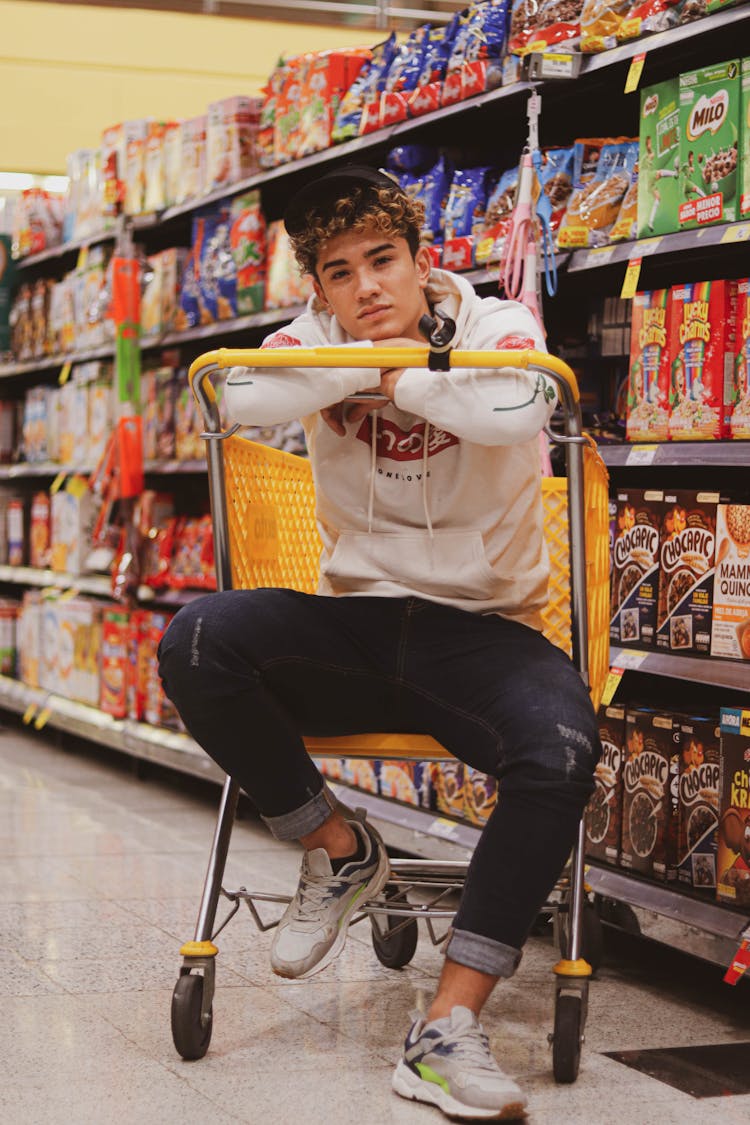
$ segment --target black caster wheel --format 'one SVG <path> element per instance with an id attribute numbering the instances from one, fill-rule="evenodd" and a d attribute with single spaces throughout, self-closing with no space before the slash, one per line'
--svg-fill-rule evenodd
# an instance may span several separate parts
<path id="1" fill-rule="evenodd" d="M 406 919 L 390 916 L 372 918 L 372 942 L 375 953 L 381 964 L 388 968 L 399 969 L 409 964 L 414 956 L 418 942 L 418 924 L 416 919 Z M 386 898 L 391 896 L 386 889 Z"/>
<path id="2" fill-rule="evenodd" d="M 208 1050 L 212 1032 L 212 1012 L 210 1011 L 204 1024 L 201 1019 L 204 979 L 200 974 L 186 973 L 178 977 L 173 994 L 171 1008 L 171 1026 L 174 1045 L 178 1053 L 186 1060 L 194 1060 L 202 1058 Z"/>
<path id="3" fill-rule="evenodd" d="M 567 993 L 558 993 L 556 997 L 554 1028 L 552 1043 L 553 1053 L 553 1074 L 556 1082 L 569 1084 L 575 1082 L 579 1072 L 583 1034 L 583 1004 L 581 995 Z"/>
<path id="4" fill-rule="evenodd" d="M 594 974 L 598 970 L 602 963 L 604 951 L 603 929 L 601 920 L 596 903 L 586 900 L 583 905 L 581 955 L 590 965 Z M 559 931 L 560 937 L 559 945 L 561 956 L 565 957 L 567 953 L 569 915 L 567 910 L 561 915 Z"/>

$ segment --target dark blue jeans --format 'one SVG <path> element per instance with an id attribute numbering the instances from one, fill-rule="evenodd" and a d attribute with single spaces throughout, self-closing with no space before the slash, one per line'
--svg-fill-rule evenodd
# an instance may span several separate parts
<path id="1" fill-rule="evenodd" d="M 211 594 L 180 610 L 164 636 L 159 650 L 161 680 L 193 737 L 220 766 L 243 786 L 278 839 L 292 839 L 311 832 L 330 816 L 333 799 L 303 745 L 302 736 L 387 732 L 430 734 L 461 761 L 499 779 L 499 800 L 474 850 L 448 950 L 451 960 L 506 978 L 516 970 L 528 932 L 570 853 L 600 752 L 596 718 L 585 687 L 568 657 L 536 631 L 496 615 L 480 616 L 417 598 L 325 597 L 286 590 L 262 589 Z"/>

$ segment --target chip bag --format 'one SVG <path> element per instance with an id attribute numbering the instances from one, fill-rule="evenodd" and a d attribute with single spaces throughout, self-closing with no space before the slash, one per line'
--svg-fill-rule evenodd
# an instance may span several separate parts
<path id="1" fill-rule="evenodd" d="M 604 246 L 609 240 L 609 233 L 616 220 L 623 200 L 630 186 L 633 169 L 637 163 L 638 153 L 637 142 L 607 143 L 602 147 L 594 176 L 580 186 L 571 196 L 565 218 L 558 233 L 558 245 L 563 248 Z"/>
<path id="2" fill-rule="evenodd" d="M 396 52 L 396 36 L 394 32 L 383 42 L 373 47 L 371 59 L 367 60 L 350 87 L 343 96 L 338 111 L 332 133 L 333 142 L 337 143 L 371 130 L 379 126 L 379 96 L 383 89 Z M 372 125 L 372 108 L 365 107 L 374 107 L 376 124 Z"/>

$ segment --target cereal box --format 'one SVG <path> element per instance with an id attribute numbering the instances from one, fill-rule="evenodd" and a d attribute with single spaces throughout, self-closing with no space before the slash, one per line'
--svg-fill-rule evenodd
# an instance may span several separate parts
<path id="1" fill-rule="evenodd" d="M 750 440 L 750 279 L 746 278 L 737 282 L 737 307 L 735 327 L 734 356 L 728 418 L 730 434 L 733 439 Z"/>
<path id="2" fill-rule="evenodd" d="M 103 605 L 92 599 L 75 598 L 58 602 L 59 649 L 57 670 L 58 682 L 58 692 L 65 697 L 93 706 L 98 706 L 100 693 L 101 632 Z"/>
<path id="3" fill-rule="evenodd" d="M 624 868 L 661 879 L 667 879 L 667 842 L 670 813 L 670 763 L 679 736 L 673 716 L 640 708 L 628 708 L 626 714 L 626 759 L 623 769 L 623 805 L 620 865 Z"/>
<path id="4" fill-rule="evenodd" d="M 679 86 L 676 78 L 644 89 L 641 94 L 639 141 L 639 158 L 637 220 L 638 237 L 642 238 L 671 232 L 678 229 L 677 213 L 679 160 Z"/>
<path id="5" fill-rule="evenodd" d="M 40 679 L 42 600 L 40 590 L 26 590 L 23 595 L 17 624 L 18 674 L 21 681 L 31 687 L 40 687 Z"/>
<path id="6" fill-rule="evenodd" d="M 498 783 L 495 778 L 471 767 L 464 766 L 464 816 L 470 823 L 481 826 L 486 824 L 497 803 Z"/>
<path id="7" fill-rule="evenodd" d="M 207 190 L 217 189 L 237 182 L 256 173 L 259 169 L 257 139 L 262 101 L 260 97 L 234 96 L 209 104 L 207 113 L 206 150 Z"/>
<path id="8" fill-rule="evenodd" d="M 692 228 L 714 223 L 735 221 L 739 216 L 738 151 L 741 85 L 739 60 L 735 60 L 681 74 L 679 78 L 680 102 L 679 192 L 678 207 L 679 229 Z"/>
<path id="9" fill-rule="evenodd" d="M 411 761 L 383 761 L 380 766 L 379 777 L 379 789 L 380 795 L 398 800 L 409 804 L 428 808 L 430 804 L 430 764 Z"/>
<path id="10" fill-rule="evenodd" d="M 731 372 L 734 356 L 738 286 L 736 281 L 708 281 L 672 287 L 670 299 L 670 403 L 669 436 L 672 440 L 705 440 L 729 437 L 728 417 L 731 392 Z"/>
<path id="11" fill-rule="evenodd" d="M 101 676 L 99 704 L 100 709 L 116 718 L 125 718 L 127 714 L 128 635 L 130 626 L 129 615 L 126 610 L 112 607 L 104 610 L 102 624 Z"/>
<path id="12" fill-rule="evenodd" d="M 8 502 L 6 511 L 7 541 L 7 552 L 8 564 L 13 567 L 24 566 L 27 557 L 26 542 L 27 522 L 26 505 L 23 498 L 11 498 Z"/>
<path id="13" fill-rule="evenodd" d="M 719 493 L 681 491 L 665 492 L 660 539 L 660 565 L 656 644 L 658 648 L 706 653 L 710 651 L 715 552 L 716 514 L 720 498 Z"/>
<path id="14" fill-rule="evenodd" d="M 716 548 L 716 565 L 714 581 L 714 604 L 710 655 L 750 661 L 750 505 L 734 504 L 720 504 L 717 513 Z"/>
<path id="15" fill-rule="evenodd" d="M 198 198 L 206 193 L 206 139 L 207 119 L 206 114 L 182 121 L 180 155 L 181 177 L 179 183 L 179 196 L 177 202 L 181 203 Z"/>
<path id="16" fill-rule="evenodd" d="M 17 633 L 17 621 L 20 608 L 20 603 L 14 600 L 6 598 L 0 598 L 0 674 L 6 676 L 15 676 L 16 667 Z"/>
<path id="17" fill-rule="evenodd" d="M 613 563 L 610 638 L 615 645 L 653 646 L 655 639 L 658 587 L 659 555 L 659 532 L 661 521 L 663 494 L 661 490 L 644 490 L 626 489 L 617 492 L 617 527 L 613 550 Z"/>
<path id="18" fill-rule="evenodd" d="M 668 434 L 670 368 L 669 370 L 669 290 L 660 290 L 636 293 L 632 306 L 632 316 L 629 375 L 627 399 L 627 440 L 634 442 L 666 441 Z"/>
<path id="19" fill-rule="evenodd" d="M 740 131 L 741 178 L 740 183 L 740 213 L 743 218 L 750 215 L 750 57 L 742 59 Z"/>
<path id="20" fill-rule="evenodd" d="M 723 707 L 720 714 L 721 754 L 719 786 L 719 822 L 717 856 L 717 898 L 721 902 L 744 908 L 750 907 L 750 711 Z"/>
<path id="21" fill-rule="evenodd" d="M 83 573 L 86 559 L 91 550 L 91 535 L 95 517 L 93 497 L 86 480 L 78 475 L 74 475 L 52 496 L 51 513 L 51 566 L 53 570 L 76 575 Z"/>
<path id="22" fill-rule="evenodd" d="M 677 880 L 699 889 L 716 887 L 716 867 L 720 758 L 720 729 L 715 718 L 689 716 L 679 720 L 680 751 L 678 815 Z"/>
<path id="23" fill-rule="evenodd" d="M 465 767 L 462 762 L 446 761 L 433 764 L 431 770 L 432 782 L 436 795 L 436 804 L 438 811 L 462 817 L 464 813 L 464 783 Z"/>
<path id="24" fill-rule="evenodd" d="M 360 758 L 341 759 L 341 768 L 340 779 L 346 783 L 369 793 L 377 794 L 379 790 L 379 775 L 381 762 Z"/>
<path id="25" fill-rule="evenodd" d="M 621 705 L 601 706 L 598 717 L 599 733 L 602 745 L 602 755 L 595 771 L 595 788 L 584 815 L 584 821 L 586 837 L 585 849 L 587 857 L 601 860 L 614 865 L 618 864 L 621 841 L 623 769 L 625 757 L 625 709 Z"/>

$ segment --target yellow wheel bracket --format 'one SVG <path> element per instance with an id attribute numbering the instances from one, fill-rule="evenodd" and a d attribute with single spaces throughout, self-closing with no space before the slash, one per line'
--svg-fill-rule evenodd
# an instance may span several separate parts
<path id="1" fill-rule="evenodd" d="M 590 964 L 582 958 L 577 959 L 579 960 L 572 961 L 564 959 L 560 960 L 553 968 L 553 972 L 558 976 L 573 977 L 588 977 L 592 975 L 592 968 Z"/>
<path id="2" fill-rule="evenodd" d="M 195 941 L 190 941 L 182 945 L 180 951 L 180 955 L 186 957 L 212 957 L 218 955 L 218 948 L 210 941 L 197 942 Z"/>

